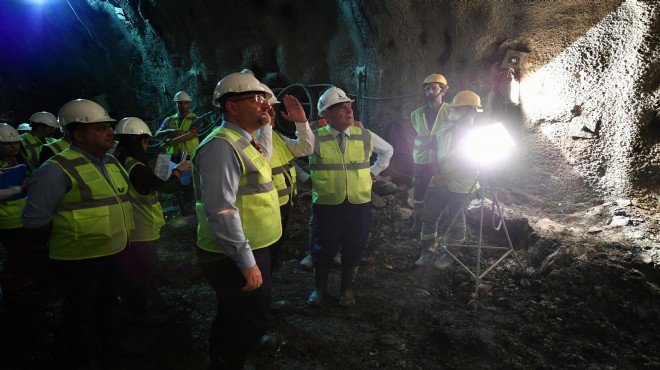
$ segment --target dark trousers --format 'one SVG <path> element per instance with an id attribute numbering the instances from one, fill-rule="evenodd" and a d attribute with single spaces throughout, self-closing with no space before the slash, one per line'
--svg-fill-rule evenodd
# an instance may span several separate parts
<path id="1" fill-rule="evenodd" d="M 315 268 L 330 268 L 333 259 L 341 246 L 342 250 L 342 268 L 351 268 L 359 266 L 362 259 L 363 252 L 367 244 L 372 221 L 372 202 L 361 204 L 352 204 L 347 202 L 337 205 L 312 204 L 312 227 L 315 233 L 315 242 L 312 257 Z"/>
<path id="2" fill-rule="evenodd" d="M 263 281 L 262 286 L 254 291 L 244 293 L 241 289 L 246 283 L 242 273 L 231 259 L 216 253 L 212 253 L 196 248 L 202 273 L 215 291 L 218 302 L 218 310 L 210 331 L 209 350 L 212 362 L 218 357 L 225 360 L 246 357 L 257 348 L 263 335 L 265 335 L 270 323 L 271 281 L 270 254 L 268 248 L 253 250 L 254 257 L 262 275 Z"/>
<path id="3" fill-rule="evenodd" d="M 33 255 L 31 245 L 27 242 L 27 232 L 21 227 L 10 229 L 0 229 L 0 240 L 6 251 L 6 257 L 5 266 L 2 275 L 2 287 L 3 295 L 11 294 L 30 286 L 34 268 L 31 264 L 33 261 Z"/>
<path id="4" fill-rule="evenodd" d="M 65 296 L 62 308 L 62 330 L 68 346 L 72 349 L 89 347 L 96 339 L 96 323 L 101 313 L 117 307 L 119 303 L 118 298 L 120 287 L 116 266 L 118 257 L 122 252 L 115 255 L 78 260 L 54 260 L 63 279 L 65 291 Z"/>
<path id="5" fill-rule="evenodd" d="M 418 202 L 422 202 L 431 179 L 433 177 L 430 164 L 414 164 L 413 190 L 413 196 L 414 200 Z"/>
<path id="6" fill-rule="evenodd" d="M 280 212 L 282 228 L 282 234 L 280 238 L 272 245 L 267 248 L 270 250 L 271 260 L 271 269 L 275 268 L 276 263 L 278 259 L 280 250 L 282 246 L 286 233 L 289 215 L 292 208 L 291 202 L 290 201 L 280 207 Z"/>
<path id="7" fill-rule="evenodd" d="M 126 302 L 133 315 L 141 315 L 146 313 L 150 300 L 156 300 L 158 296 L 153 279 L 154 272 L 158 264 L 157 249 L 158 240 L 152 241 L 132 242 L 118 258 L 119 268 L 120 275 L 122 279 L 122 297 Z"/>
<path id="8" fill-rule="evenodd" d="M 456 217 L 451 230 L 443 230 L 443 232 L 448 231 L 447 236 L 448 238 L 447 243 L 453 244 L 464 240 L 466 233 L 466 219 L 465 214 L 467 207 L 467 200 L 470 194 L 456 193 L 450 192 L 446 187 L 433 186 L 429 187 L 424 200 L 426 206 L 424 212 L 422 219 L 422 240 L 437 236 L 439 219 L 444 212 L 446 218 L 445 222 L 447 227 L 449 227 L 449 223 Z"/>

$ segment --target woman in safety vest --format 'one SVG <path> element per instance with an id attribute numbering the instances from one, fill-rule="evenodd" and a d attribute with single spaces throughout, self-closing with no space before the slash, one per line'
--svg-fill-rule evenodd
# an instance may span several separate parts
<path id="1" fill-rule="evenodd" d="M 7 258 L 2 278 L 2 286 L 3 300 L 8 296 L 32 285 L 28 272 L 30 261 L 31 248 L 26 243 L 27 238 L 23 228 L 21 213 L 25 203 L 25 191 L 27 187 L 26 172 L 26 157 L 21 152 L 21 137 L 16 129 L 9 125 L 2 123 L 0 127 L 0 242 L 6 248 Z"/>
<path id="2" fill-rule="evenodd" d="M 162 209 L 158 196 L 159 192 L 166 193 L 172 193 L 180 189 L 180 177 L 182 172 L 190 169 L 189 161 L 184 161 L 172 170 L 172 175 L 166 180 L 161 180 L 148 165 L 149 160 L 147 150 L 149 139 L 152 135 L 150 129 L 141 119 L 134 117 L 128 117 L 120 120 L 115 129 L 115 134 L 119 141 L 116 153 L 117 158 L 129 174 L 129 194 L 133 200 L 133 214 L 136 227 L 130 237 L 130 244 L 123 256 L 125 260 L 122 264 L 122 274 L 127 286 L 127 301 L 132 314 L 134 323 L 152 324 L 163 321 L 166 317 L 161 315 L 147 314 L 149 306 L 160 299 L 152 280 L 153 273 L 158 260 L 157 255 L 157 242 L 160 237 L 160 229 L 165 223 Z"/>

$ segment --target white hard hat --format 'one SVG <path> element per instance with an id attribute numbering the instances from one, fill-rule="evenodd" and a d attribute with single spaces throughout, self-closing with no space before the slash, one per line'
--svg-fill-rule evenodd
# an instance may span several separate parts
<path id="1" fill-rule="evenodd" d="M 270 98 L 268 98 L 268 103 L 272 105 L 276 104 L 280 104 L 281 102 L 277 100 L 276 96 L 275 95 L 271 89 L 266 85 L 262 83 L 262 85 L 265 90 L 268 96 L 268 94 L 270 94 Z"/>
<path id="2" fill-rule="evenodd" d="M 144 121 L 139 118 L 135 117 L 127 117 L 120 120 L 115 128 L 115 134 L 140 135 L 145 135 L 153 136 L 148 126 Z"/>
<path id="3" fill-rule="evenodd" d="M 33 114 L 30 118 L 31 123 L 32 122 L 41 123 L 46 125 L 50 127 L 56 128 L 58 125 L 57 119 L 53 114 L 48 112 L 42 111 L 43 112 L 38 112 Z"/>
<path id="4" fill-rule="evenodd" d="M 1 123 L 3 124 L 0 124 L 0 142 L 20 142 L 22 139 L 20 135 L 17 130 L 13 127 L 5 123 Z"/>
<path id="5" fill-rule="evenodd" d="M 355 100 L 350 99 L 342 89 L 333 86 L 325 91 L 318 100 L 317 107 L 318 112 L 319 116 L 323 117 L 324 111 L 334 105 L 347 102 L 352 102 Z"/>
<path id="6" fill-rule="evenodd" d="M 22 123 L 17 127 L 17 131 L 20 133 L 21 132 L 29 132 L 31 131 L 31 127 L 29 123 Z"/>
<path id="7" fill-rule="evenodd" d="M 272 98 L 272 94 L 265 90 L 264 85 L 251 74 L 249 73 L 235 72 L 237 73 L 232 73 L 226 76 L 218 82 L 213 94 L 213 105 L 221 108 L 220 99 L 227 94 L 233 93 L 262 92 L 266 94 L 266 98 L 268 99 Z"/>
<path id="8" fill-rule="evenodd" d="M 174 102 L 183 101 L 191 102 L 191 98 L 190 96 L 187 92 L 183 91 L 180 91 L 176 93 L 173 99 Z"/>
<path id="9" fill-rule="evenodd" d="M 111 118 L 106 110 L 99 104 L 93 101 L 85 99 L 77 99 L 64 104 L 60 109 L 58 115 L 59 122 L 63 127 L 74 122 L 88 123 L 111 122 L 115 122 L 116 119 Z"/>

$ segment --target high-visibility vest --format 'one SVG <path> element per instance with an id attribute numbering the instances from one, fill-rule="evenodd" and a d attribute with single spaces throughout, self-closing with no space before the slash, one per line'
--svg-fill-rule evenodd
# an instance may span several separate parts
<path id="1" fill-rule="evenodd" d="M 179 130 L 183 132 L 189 131 L 192 125 L 197 121 L 198 117 L 194 113 L 190 113 L 181 121 L 181 125 L 179 127 L 178 114 L 177 113 L 167 118 L 166 124 L 168 129 L 174 129 Z M 175 144 L 167 148 L 167 154 L 177 154 L 181 153 L 185 151 L 190 155 L 199 145 L 199 140 L 197 136 L 187 141 L 180 143 Z"/>
<path id="2" fill-rule="evenodd" d="M 454 134 L 456 127 L 454 124 L 444 124 L 433 134 L 434 140 L 437 140 L 438 146 L 436 153 L 437 157 L 437 163 L 441 163 L 440 172 L 447 174 L 448 177 L 445 185 L 450 192 L 468 194 L 470 191 L 479 189 L 479 183 L 474 184 L 480 172 L 473 170 L 462 169 L 464 161 L 460 160 L 459 156 L 464 155 L 460 149 L 460 143 L 453 142 L 457 139 Z M 475 185 L 474 189 L 471 188 Z"/>
<path id="3" fill-rule="evenodd" d="M 19 228 L 23 226 L 21 217 L 22 211 L 25 205 L 26 201 L 25 197 L 17 199 L 5 200 L 0 200 L 0 229 L 10 229 Z M 7 168 L 12 166 L 0 159 L 0 168 Z"/>
<path id="4" fill-rule="evenodd" d="M 314 203 L 331 205 L 340 204 L 346 200 L 353 204 L 362 204 L 370 201 L 372 184 L 370 165 L 370 159 L 373 149 L 370 131 L 355 126 L 349 127 L 350 136 L 346 137 L 345 148 L 343 156 L 335 137 L 327 126 L 314 131 L 315 139 L 314 151 L 309 157 L 310 169 L 312 181 L 312 199 Z"/>
<path id="5" fill-rule="evenodd" d="M 193 154 L 193 159 L 199 153 L 199 149 L 210 141 L 218 139 L 227 141 L 235 151 L 241 163 L 242 173 L 239 181 L 235 204 L 238 210 L 244 235 L 249 242 L 250 248 L 254 250 L 266 247 L 274 243 L 281 237 L 282 229 L 277 192 L 273 185 L 270 167 L 261 153 L 256 150 L 245 137 L 233 130 L 223 127 L 218 127 L 201 143 L 199 148 Z M 193 165 L 193 182 L 196 194 L 196 212 L 199 223 L 198 227 L 197 246 L 209 252 L 221 253 L 217 245 L 205 214 L 200 185 L 203 180 L 197 168 Z"/>
<path id="6" fill-rule="evenodd" d="M 74 150 L 68 149 L 48 160 L 61 168 L 71 181 L 72 187 L 63 197 L 52 216 L 52 230 L 49 242 L 50 258 L 61 260 L 79 260 L 116 254 L 125 248 L 129 240 L 129 236 L 134 227 L 131 200 L 129 194 L 128 175 L 116 158 L 109 156 L 104 166 L 110 180 L 110 184 L 100 171 L 82 154 Z"/>
<path id="7" fill-rule="evenodd" d="M 413 162 L 416 164 L 427 164 L 430 162 L 429 151 L 431 136 L 437 129 L 438 124 L 442 122 L 448 122 L 449 109 L 449 105 L 443 102 L 435 118 L 432 128 L 429 129 L 424 107 L 420 107 L 411 113 L 411 119 L 413 127 L 417 134 L 414 142 L 413 153 Z"/>
<path id="8" fill-rule="evenodd" d="M 22 137 L 21 144 L 24 148 L 27 156 L 28 161 L 35 169 L 39 164 L 39 153 L 41 152 L 41 148 L 44 144 L 41 140 L 28 131 L 20 136 Z"/>
<path id="9" fill-rule="evenodd" d="M 61 152 L 70 146 L 70 143 L 66 141 L 62 138 L 56 140 L 44 145 L 48 147 L 52 150 L 53 154 L 57 154 Z"/>
<path id="10" fill-rule="evenodd" d="M 160 230 L 165 223 L 162 207 L 159 200 L 157 191 L 153 191 L 149 194 L 145 195 L 139 194 L 131 182 L 129 185 L 129 194 L 133 201 L 133 213 L 135 225 L 135 229 L 131 235 L 131 241 L 141 242 L 142 241 L 151 241 L 159 239 L 160 235 Z M 129 156 L 126 159 L 124 167 L 129 175 L 129 180 L 131 171 L 137 166 L 146 166 L 145 164 Z"/>
<path id="11" fill-rule="evenodd" d="M 310 122 L 310 129 L 313 130 L 323 127 L 327 126 L 328 124 L 326 119 L 324 118 L 320 118 L 319 120 Z M 360 121 L 354 121 L 352 126 L 356 126 L 362 128 L 364 128 L 363 123 Z"/>
<path id="12" fill-rule="evenodd" d="M 280 206 L 285 205 L 288 201 L 293 199 L 293 197 L 296 193 L 296 170 L 293 161 L 294 157 L 288 148 L 284 139 L 282 139 L 278 133 L 275 133 L 272 140 L 274 149 L 269 164 L 272 170 L 272 178 L 273 184 L 278 193 L 279 201 Z M 286 181 L 287 177 L 289 181 L 289 186 L 287 186 Z"/>

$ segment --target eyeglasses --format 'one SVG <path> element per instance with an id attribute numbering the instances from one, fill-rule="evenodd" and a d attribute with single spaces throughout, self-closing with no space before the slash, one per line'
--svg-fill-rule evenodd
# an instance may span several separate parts
<path id="1" fill-rule="evenodd" d="M 231 100 L 228 101 L 231 102 L 235 102 L 252 99 L 253 100 L 259 104 L 263 104 L 263 103 L 267 102 L 266 98 L 263 96 L 259 94 L 255 94 L 255 95 L 245 97 Z"/>

